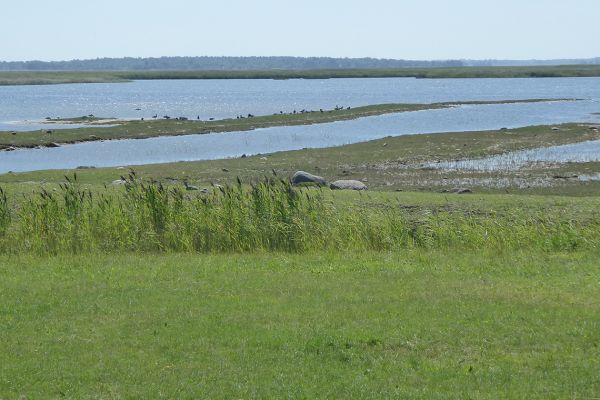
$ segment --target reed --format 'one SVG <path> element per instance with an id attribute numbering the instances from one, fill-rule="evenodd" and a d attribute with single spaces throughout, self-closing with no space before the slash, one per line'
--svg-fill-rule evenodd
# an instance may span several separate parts
<path id="1" fill-rule="evenodd" d="M 375 251 L 414 248 L 459 249 L 508 249 L 531 248 L 547 250 L 571 250 L 583 248 L 596 248 L 599 244 L 600 218 L 592 215 L 586 222 L 546 215 L 542 212 L 522 212 L 516 208 L 512 213 L 500 215 L 460 211 L 425 211 L 415 214 L 403 209 L 399 203 L 373 205 L 367 194 L 356 204 L 349 205 L 340 201 L 327 189 L 296 188 L 288 181 L 274 176 L 246 186 L 238 179 L 234 185 L 221 186 L 215 185 L 209 193 L 189 192 L 178 186 L 168 187 L 156 182 L 142 180 L 132 171 L 125 179 L 124 191 L 102 191 L 95 193 L 81 186 L 75 174 L 54 190 L 41 189 L 35 194 L 13 204 L 4 191 L 0 189 L 0 252 L 17 254 L 22 253 L 47 254 L 101 252 L 163 252 L 246 253 L 261 251 L 278 251 L 299 253 L 313 251 Z"/>

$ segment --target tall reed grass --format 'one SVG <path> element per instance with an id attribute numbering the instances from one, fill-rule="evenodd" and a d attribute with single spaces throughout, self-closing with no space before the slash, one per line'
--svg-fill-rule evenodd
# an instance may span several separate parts
<path id="1" fill-rule="evenodd" d="M 139 252 L 239 252 L 272 251 L 298 252 L 330 250 L 342 251 L 395 250 L 412 247 L 466 249 L 479 248 L 509 249 L 533 247 L 551 250 L 567 250 L 596 247 L 600 244 L 600 219 L 592 218 L 584 223 L 566 219 L 557 220 L 543 214 L 501 216 L 443 212 L 410 213 L 396 204 L 364 205 L 338 201 L 327 189 L 303 189 L 293 187 L 289 181 L 272 177 L 251 185 L 243 185 L 239 180 L 233 185 L 213 187 L 210 193 L 188 192 L 182 187 L 166 187 L 159 183 L 141 180 L 133 172 L 126 177 L 123 191 L 108 190 L 96 193 L 81 187 L 75 174 L 56 190 L 42 190 L 11 205 L 5 191 L 0 189 L 0 252 L 5 253 L 26 253 L 45 254 L 130 251 Z"/>

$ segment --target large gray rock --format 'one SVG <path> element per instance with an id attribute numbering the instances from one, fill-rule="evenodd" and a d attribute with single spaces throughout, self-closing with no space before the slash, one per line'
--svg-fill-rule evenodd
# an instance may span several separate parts
<path id="1" fill-rule="evenodd" d="M 317 176 L 304 171 L 298 171 L 292 176 L 291 181 L 293 185 L 297 185 L 301 184 L 310 183 L 324 186 L 328 184 L 323 177 Z"/>
<path id="2" fill-rule="evenodd" d="M 335 190 L 366 190 L 368 189 L 366 185 L 362 182 L 355 180 L 339 180 L 335 181 L 330 184 L 330 189 Z"/>

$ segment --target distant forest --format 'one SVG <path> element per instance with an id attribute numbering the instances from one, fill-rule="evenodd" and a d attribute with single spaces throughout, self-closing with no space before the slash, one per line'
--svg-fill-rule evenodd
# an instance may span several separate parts
<path id="1" fill-rule="evenodd" d="M 456 60 L 428 61 L 364 58 L 293 57 L 220 57 L 205 56 L 199 57 L 121 58 L 102 58 L 86 60 L 54 61 L 0 61 L 0 71 L 162 71 L 175 70 L 179 71 L 204 70 L 226 71 L 245 70 L 301 70 L 324 69 L 372 69 L 458 67 L 467 66 L 524 66 L 580 64 L 600 64 L 600 58 L 588 59 L 536 60 Z"/>

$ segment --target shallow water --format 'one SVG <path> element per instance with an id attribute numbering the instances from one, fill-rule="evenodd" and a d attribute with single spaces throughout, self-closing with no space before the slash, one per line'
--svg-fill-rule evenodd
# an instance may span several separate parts
<path id="1" fill-rule="evenodd" d="M 127 83 L 24 86 L 0 86 L 0 131 L 7 130 L 24 131 L 44 128 L 43 119 L 47 117 L 76 117 L 93 114 L 99 117 L 134 118 L 150 118 L 154 115 L 208 119 L 233 117 L 246 114 L 265 115 L 281 111 L 331 109 L 337 105 L 352 106 L 387 103 L 427 103 L 451 101 L 527 99 L 536 98 L 579 98 L 600 100 L 600 78 L 465 79 L 370 78 L 366 79 L 292 80 L 166 80 L 138 81 Z M 600 105 L 591 112 L 600 112 Z M 31 121 L 42 121 L 33 126 Z"/>
<path id="2" fill-rule="evenodd" d="M 287 150 L 336 146 L 393 136 L 424 133 L 483 130 L 571 122 L 600 122 L 600 91 L 600 78 L 520 79 L 466 79 L 424 80 L 395 78 L 391 79 L 360 79 L 261 81 L 143 81 L 124 84 L 97 84 L 42 86 L 0 87 L 0 120 L 66 116 L 94 114 L 98 116 L 133 117 L 134 108 L 142 108 L 138 115 L 151 113 L 193 116 L 192 112 L 218 118 L 249 112 L 258 115 L 281 110 L 330 108 L 336 105 L 353 106 L 368 104 L 396 102 L 425 102 L 542 98 L 584 98 L 580 101 L 491 105 L 472 105 L 453 108 L 384 115 L 355 120 L 305 126 L 278 127 L 242 132 L 83 143 L 56 148 L 26 149 L 0 153 L 0 172 L 74 168 L 78 166 L 102 167 L 225 158 Z M 19 129 L 19 124 L 12 124 L 14 130 Z M 23 124 L 29 131 L 32 125 Z"/>
<path id="3" fill-rule="evenodd" d="M 439 169 L 454 171 L 460 170 L 465 171 L 511 171 L 538 164 L 548 164 L 572 162 L 600 162 L 600 140 L 595 140 L 578 143 L 547 147 L 514 152 L 481 159 L 464 160 L 456 161 L 424 164 L 425 167 Z M 583 178 L 582 180 L 596 180 L 595 176 L 588 176 L 587 179 Z"/>
<path id="4" fill-rule="evenodd" d="M 330 147 L 382 138 L 417 133 L 429 133 L 497 129 L 504 126 L 514 127 L 547 123 L 558 123 L 578 119 L 576 110 L 572 116 L 566 111 L 570 105 L 563 103 L 531 103 L 527 104 L 488 105 L 480 106 L 464 106 L 448 109 L 431 110 L 394 114 L 317 125 L 267 128 L 252 131 L 164 137 L 145 139 L 133 139 L 83 143 L 63 146 L 58 148 L 24 149 L 8 152 L 0 152 L 0 173 L 49 169 L 63 169 L 84 166 L 102 167 L 227 158 L 306 148 Z"/>

